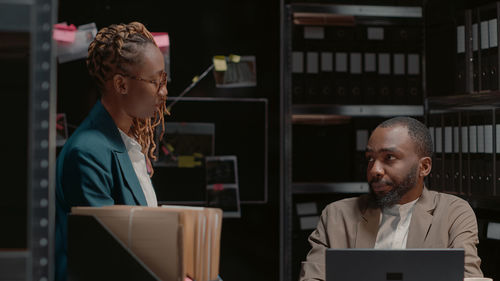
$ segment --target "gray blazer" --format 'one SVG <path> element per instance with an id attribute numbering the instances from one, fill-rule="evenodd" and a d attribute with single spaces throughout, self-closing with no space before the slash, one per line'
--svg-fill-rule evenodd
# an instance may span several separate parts
<path id="1" fill-rule="evenodd" d="M 477 254 L 478 234 L 477 222 L 474 212 L 468 203 L 461 198 L 451 195 L 428 190 L 424 188 L 421 196 L 415 206 L 410 224 L 407 242 L 407 248 L 463 248 L 465 252 L 465 260 L 464 277 L 483 277 L 480 267 L 481 261 Z M 344 199 L 330 204 L 324 209 L 317 227 L 309 237 L 309 242 L 312 248 L 308 254 L 306 261 L 302 262 L 302 268 L 299 281 L 314 280 L 325 280 L 325 248 L 373 248 L 375 244 L 380 220 L 380 208 L 368 208 L 367 195 L 363 195 L 357 198 Z"/>

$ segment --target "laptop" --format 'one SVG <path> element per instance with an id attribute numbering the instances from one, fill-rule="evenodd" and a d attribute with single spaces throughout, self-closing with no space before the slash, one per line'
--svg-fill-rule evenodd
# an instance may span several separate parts
<path id="1" fill-rule="evenodd" d="M 459 281 L 463 280 L 464 270 L 464 249 L 402 249 L 398 250 L 386 249 L 326 249 L 326 281 L 401 281 Z"/>

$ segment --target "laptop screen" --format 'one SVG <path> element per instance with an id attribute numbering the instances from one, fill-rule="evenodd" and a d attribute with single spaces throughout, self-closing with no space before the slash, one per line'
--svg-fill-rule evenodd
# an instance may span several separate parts
<path id="1" fill-rule="evenodd" d="M 464 270 L 464 249 L 400 249 L 396 250 L 380 249 L 327 249 L 326 254 L 326 281 L 382 281 L 393 280 L 397 281 L 401 280 L 406 281 L 456 281 L 463 280 Z"/>

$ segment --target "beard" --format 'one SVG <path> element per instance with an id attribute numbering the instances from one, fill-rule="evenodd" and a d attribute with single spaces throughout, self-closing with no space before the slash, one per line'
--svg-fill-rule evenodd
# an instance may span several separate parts
<path id="1" fill-rule="evenodd" d="M 416 173 L 417 175 L 418 166 L 416 163 L 410 170 L 403 180 L 399 182 L 386 181 L 382 180 L 373 180 L 369 183 L 370 185 L 370 192 L 369 197 L 370 205 L 375 207 L 382 208 L 391 207 L 399 202 L 404 195 L 409 191 L 416 186 L 417 180 Z M 382 183 L 393 188 L 385 194 L 378 194 L 373 191 L 372 184 L 374 183 Z"/>

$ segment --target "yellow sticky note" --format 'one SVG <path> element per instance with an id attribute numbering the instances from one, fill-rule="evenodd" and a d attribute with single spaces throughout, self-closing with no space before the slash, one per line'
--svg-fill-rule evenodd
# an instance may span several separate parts
<path id="1" fill-rule="evenodd" d="M 231 54 L 229 57 L 230 61 L 234 63 L 239 63 L 241 59 L 242 58 L 238 55 Z"/>
<path id="2" fill-rule="evenodd" d="M 196 158 L 202 158 L 203 156 L 203 154 L 199 153 L 193 153 L 193 156 Z"/>
<path id="3" fill-rule="evenodd" d="M 169 143 L 167 143 L 166 146 L 169 152 L 173 152 L 174 150 L 173 146 Z"/>
<path id="4" fill-rule="evenodd" d="M 196 166 L 196 162 L 194 157 L 192 156 L 178 156 L 178 167 L 183 168 L 192 168 Z"/>
<path id="5" fill-rule="evenodd" d="M 213 59 L 213 63 L 216 71 L 226 71 L 227 69 L 227 64 L 224 56 L 214 56 Z"/>

